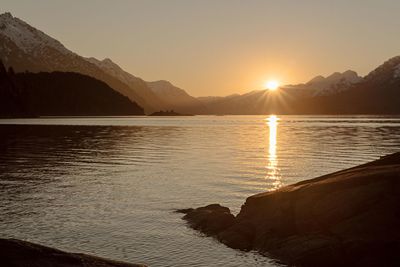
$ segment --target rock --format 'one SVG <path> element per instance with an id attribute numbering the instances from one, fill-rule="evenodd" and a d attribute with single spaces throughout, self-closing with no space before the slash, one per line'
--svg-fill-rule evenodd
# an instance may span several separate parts
<path id="1" fill-rule="evenodd" d="M 174 212 L 186 214 L 194 210 L 193 208 L 189 208 L 185 209 L 179 209 Z"/>
<path id="2" fill-rule="evenodd" d="M 396 153 L 372 162 L 352 168 L 287 186 L 275 191 L 258 194 L 248 198 L 235 219 L 232 214 L 227 224 L 220 223 L 220 217 L 214 214 L 228 214 L 229 209 L 213 204 L 211 210 L 208 206 L 195 209 L 183 217 L 191 227 L 213 236 L 229 247 L 245 250 L 258 250 L 290 265 L 303 266 L 397 266 L 400 260 L 400 153 Z M 219 227 L 213 228 L 214 223 Z"/>
<path id="3" fill-rule="evenodd" d="M 247 251 L 252 249 L 252 243 L 254 239 L 255 235 L 254 226 L 249 222 L 243 222 L 240 224 L 232 224 L 232 227 L 225 229 L 219 233 L 217 237 L 219 241 L 223 243 L 232 248 L 243 250 Z"/>
<path id="4" fill-rule="evenodd" d="M 191 227 L 204 233 L 208 235 L 216 235 L 225 229 L 231 226 L 234 222 L 235 217 L 231 214 L 229 208 L 222 206 L 218 204 L 213 204 L 195 209 L 186 209 L 186 214 L 183 219 L 187 220 Z"/>
<path id="5" fill-rule="evenodd" d="M 25 241 L 14 239 L 0 239 L 0 266 L 15 267 L 139 267 L 144 265 L 131 264 L 102 258 L 79 253 L 70 253 L 44 246 Z"/>

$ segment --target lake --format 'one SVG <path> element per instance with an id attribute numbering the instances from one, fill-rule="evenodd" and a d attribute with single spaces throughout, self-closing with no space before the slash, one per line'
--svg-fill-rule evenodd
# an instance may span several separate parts
<path id="1" fill-rule="evenodd" d="M 367 116 L 196 116 L 192 117 L 124 117 L 76 118 L 0 119 L 0 232 L 3 237 L 13 237 L 52 246 L 69 251 L 89 253 L 120 260 L 157 266 L 276 266 L 273 261 L 256 253 L 245 253 L 228 248 L 212 239 L 204 236 L 187 227 L 180 214 L 174 213 L 175 209 L 194 207 L 215 203 L 230 207 L 235 214 L 248 196 L 367 162 L 386 154 L 400 151 L 400 117 Z"/>

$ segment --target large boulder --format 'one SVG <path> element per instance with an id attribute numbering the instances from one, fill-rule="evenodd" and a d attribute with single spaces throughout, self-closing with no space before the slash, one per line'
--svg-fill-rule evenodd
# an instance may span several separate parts
<path id="1" fill-rule="evenodd" d="M 304 266 L 397 266 L 400 262 L 400 153 L 395 153 L 370 163 L 302 182 L 287 186 L 275 191 L 258 194 L 248 198 L 242 207 L 240 212 L 225 229 L 219 228 L 217 233 L 213 234 L 220 241 L 230 247 L 245 250 L 258 250 L 291 265 Z M 212 214 L 202 213 L 202 227 L 193 227 L 201 231 L 214 223 Z M 185 216 L 184 219 L 189 220 L 189 225 L 193 226 L 193 218 Z"/>

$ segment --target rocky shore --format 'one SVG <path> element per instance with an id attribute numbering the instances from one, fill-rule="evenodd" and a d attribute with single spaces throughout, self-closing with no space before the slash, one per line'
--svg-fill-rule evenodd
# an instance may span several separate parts
<path id="1" fill-rule="evenodd" d="M 215 204 L 195 209 L 186 209 L 177 211 L 185 214 L 183 218 L 188 222 L 189 226 L 217 239 L 231 248 L 246 250 L 256 250 L 289 265 L 302 266 L 398 266 L 400 262 L 400 153 L 395 153 L 369 163 L 287 186 L 275 191 L 254 195 L 248 198 L 236 217 L 231 214 L 229 208 Z"/>
<path id="2" fill-rule="evenodd" d="M 14 239 L 0 239 L 0 266 L 9 267 L 145 267 L 145 265 L 135 264 L 120 262 L 80 253 L 71 253 L 40 245 L 25 241 Z"/>

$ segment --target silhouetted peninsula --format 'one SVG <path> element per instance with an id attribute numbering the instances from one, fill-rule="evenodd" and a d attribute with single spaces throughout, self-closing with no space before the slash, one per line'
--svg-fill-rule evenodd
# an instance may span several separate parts
<path id="1" fill-rule="evenodd" d="M 236 217 L 231 214 L 228 208 L 215 204 L 195 209 L 180 210 L 191 227 L 216 238 L 221 242 L 232 248 L 264 252 L 290 265 L 301 266 L 397 266 L 400 261 L 399 249 L 400 245 L 400 176 L 400 153 L 396 153 L 369 163 L 284 187 L 275 191 L 258 194 L 248 198 Z"/>

